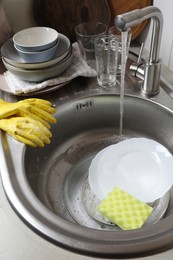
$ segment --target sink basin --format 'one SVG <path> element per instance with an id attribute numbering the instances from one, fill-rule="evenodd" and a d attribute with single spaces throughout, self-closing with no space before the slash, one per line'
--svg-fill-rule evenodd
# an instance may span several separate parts
<path id="1" fill-rule="evenodd" d="M 118 95 L 110 94 L 103 94 L 101 95 L 93 95 L 82 98 L 76 98 L 69 100 L 58 106 L 57 117 L 58 123 L 52 126 L 52 133 L 53 135 L 51 143 L 43 148 L 31 148 L 19 143 L 2 132 L 1 135 L 2 169 L 2 181 L 4 189 L 10 203 L 19 216 L 36 232 L 51 242 L 68 250 L 81 254 L 96 257 L 105 257 L 109 258 L 122 257 L 134 257 L 154 254 L 168 249 L 173 247 L 173 195 L 171 191 L 168 208 L 164 210 L 161 219 L 140 229 L 129 231 L 124 231 L 117 229 L 108 229 L 103 225 L 97 223 L 94 227 L 84 220 L 80 222 L 73 215 L 69 206 L 70 194 L 74 195 L 78 193 L 82 185 L 83 178 L 87 176 L 87 168 L 90 163 L 92 157 L 100 150 L 109 145 L 120 141 L 119 133 L 120 111 L 120 99 Z M 173 154 L 173 112 L 170 110 L 154 101 L 134 96 L 126 95 L 124 101 L 123 138 L 140 137 L 147 137 L 159 142 L 167 148 Z M 77 197 L 77 201 L 74 205 L 74 212 L 78 210 L 82 217 L 81 197 Z M 73 181 L 69 182 L 69 175 L 73 175 Z M 75 183 L 80 183 L 77 187 Z M 81 177 L 81 183 L 78 181 Z"/>

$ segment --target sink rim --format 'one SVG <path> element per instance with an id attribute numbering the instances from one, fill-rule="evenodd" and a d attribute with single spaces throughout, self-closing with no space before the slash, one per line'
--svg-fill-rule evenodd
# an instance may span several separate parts
<path id="1" fill-rule="evenodd" d="M 23 164 L 20 162 L 23 160 L 26 147 L 22 144 L 17 142 L 3 132 L 1 132 L 0 150 L 3 156 L 2 174 L 1 175 L 3 187 L 6 195 L 12 207 L 24 221 L 28 225 L 35 231 L 54 243 L 66 249 L 73 251 L 77 253 L 95 256 L 112 258 L 116 256 L 138 256 L 147 255 L 165 250 L 173 246 L 173 238 L 172 234 L 173 230 L 172 224 L 173 216 L 169 216 L 158 223 L 143 228 L 138 230 L 126 231 L 106 231 L 106 246 L 105 243 L 105 231 L 99 230 L 94 230 L 69 222 L 66 220 L 59 217 L 49 210 L 41 203 L 32 190 L 23 171 Z M 16 172 L 14 165 L 14 158 L 10 154 L 13 147 L 17 147 L 19 152 L 16 159 L 18 167 Z M 144 101 L 156 104 L 169 112 L 173 115 L 173 111 L 154 101 L 143 99 Z M 124 251 L 124 243 L 125 243 L 126 249 Z M 131 97 L 130 95 L 126 95 L 127 97 Z M 141 97 L 133 97 L 139 99 Z M 6 160 L 8 157 L 8 165 Z M 91 97 L 94 98 L 99 95 Z"/>

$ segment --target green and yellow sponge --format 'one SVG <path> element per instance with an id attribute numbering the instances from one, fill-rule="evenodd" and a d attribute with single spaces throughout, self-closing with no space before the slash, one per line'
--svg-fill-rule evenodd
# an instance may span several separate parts
<path id="1" fill-rule="evenodd" d="M 125 230 L 129 230 L 141 228 L 151 214 L 153 210 L 154 209 L 150 206 L 140 201 L 131 195 L 117 187 L 115 187 L 107 196 L 101 203 L 98 208 L 101 214 L 113 223 L 119 226 L 121 229 Z"/>

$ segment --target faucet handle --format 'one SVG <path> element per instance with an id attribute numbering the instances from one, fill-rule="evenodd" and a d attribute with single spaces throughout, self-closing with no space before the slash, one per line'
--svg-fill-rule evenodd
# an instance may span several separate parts
<path id="1" fill-rule="evenodd" d="M 137 61 L 138 64 L 142 62 L 142 56 L 144 47 L 144 43 L 143 41 L 140 47 L 139 54 Z"/>
<path id="2" fill-rule="evenodd" d="M 143 51 L 144 47 L 144 44 L 143 41 L 140 47 L 139 54 L 137 60 L 137 62 L 136 63 L 132 63 L 130 66 L 130 74 L 135 77 L 142 79 L 144 79 L 144 68 L 142 58 Z"/>

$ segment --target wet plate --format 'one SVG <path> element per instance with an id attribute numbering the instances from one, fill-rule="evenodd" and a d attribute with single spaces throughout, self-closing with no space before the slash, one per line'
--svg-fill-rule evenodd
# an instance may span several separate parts
<path id="1" fill-rule="evenodd" d="M 120 230 L 119 227 L 111 223 L 107 220 L 98 212 L 97 207 L 101 201 L 97 197 L 92 191 L 89 184 L 88 179 L 88 170 L 92 160 L 95 156 L 91 156 L 83 159 L 76 164 L 71 170 L 67 176 L 64 186 L 64 197 L 66 205 L 70 213 L 77 223 L 87 227 L 96 229 L 113 230 Z M 145 225 L 149 225 L 155 223 L 160 220 L 163 216 L 169 204 L 170 192 L 167 192 L 163 197 L 150 204 L 154 209 L 152 215 L 148 219 Z"/>
<path id="2" fill-rule="evenodd" d="M 173 157 L 166 147 L 155 141 L 147 138 L 129 138 L 131 139 L 124 140 L 116 144 L 111 145 L 97 154 L 93 160 L 89 169 L 89 182 L 93 191 L 102 201 L 112 189 L 117 186 L 129 193 L 133 196 L 146 203 L 152 202 L 164 196 L 164 195 L 171 187 L 173 183 L 173 176 L 172 172 L 173 166 Z"/>

